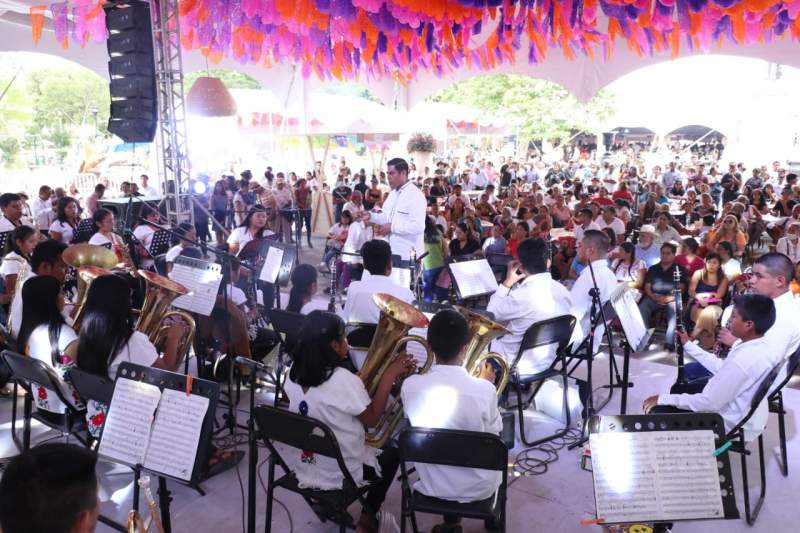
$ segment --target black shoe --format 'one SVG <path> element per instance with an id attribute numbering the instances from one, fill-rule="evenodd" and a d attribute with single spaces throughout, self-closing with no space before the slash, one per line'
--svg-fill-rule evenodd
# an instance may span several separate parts
<path id="1" fill-rule="evenodd" d="M 308 248 L 313 248 L 313 246 L 311 242 L 309 241 L 307 244 Z"/>

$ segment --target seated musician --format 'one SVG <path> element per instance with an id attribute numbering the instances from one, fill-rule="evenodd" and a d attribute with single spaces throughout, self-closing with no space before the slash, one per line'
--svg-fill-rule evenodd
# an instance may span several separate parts
<path id="1" fill-rule="evenodd" d="M 370 481 L 371 485 L 366 497 L 369 508 L 363 508 L 356 532 L 378 532 L 379 519 L 377 515 L 397 470 L 398 459 L 396 449 L 386 448 L 376 457 L 377 450 L 366 445 L 364 426 L 375 426 L 383 414 L 392 385 L 397 377 L 413 368 L 413 357 L 406 355 L 396 358 L 384 372 L 374 396 L 370 398 L 361 379 L 343 366 L 347 360 L 349 347 L 345 335 L 345 324 L 337 315 L 321 311 L 312 311 L 303 322 L 289 375 L 284 387 L 290 403 L 290 410 L 323 422 L 330 427 L 336 437 L 345 463 L 354 481 L 360 485 Z M 300 456 L 295 471 L 300 486 L 325 490 L 333 490 L 342 488 L 343 477 L 335 459 L 303 452 Z"/>
<path id="2" fill-rule="evenodd" d="M 138 252 L 140 253 L 142 268 L 149 269 L 153 266 L 154 262 L 149 252 L 156 229 L 152 224 L 157 224 L 159 219 L 159 212 L 145 203 L 142 205 L 140 217 L 151 224 L 143 222 L 135 228 L 133 234 L 140 244 Z"/>
<path id="3" fill-rule="evenodd" d="M 89 372 L 115 378 L 119 366 L 123 361 L 173 371 L 178 367 L 178 344 L 185 332 L 184 322 L 174 322 L 168 330 L 163 357 L 145 334 L 135 329 L 135 323 L 131 311 L 131 294 L 129 282 L 117 275 L 104 275 L 94 280 L 87 293 L 78 340 L 67 349 L 67 353 L 77 363 L 78 367 Z M 87 423 L 90 434 L 98 436 L 104 420 L 106 407 L 90 401 L 87 407 Z"/>
<path id="4" fill-rule="evenodd" d="M 28 356 L 41 361 L 54 370 L 64 381 L 68 369 L 75 365 L 73 361 L 64 354 L 70 344 L 77 340 L 77 336 L 72 328 L 68 326 L 62 313 L 64 308 L 64 297 L 61 281 L 51 276 L 40 275 L 27 280 L 22 289 L 23 311 L 19 334 L 17 340 L 20 351 Z M 34 399 L 37 408 L 56 413 L 64 413 L 66 408 L 55 392 L 39 384 L 33 383 Z M 61 391 L 64 397 L 72 400 L 74 405 L 81 406 L 80 400 L 69 385 L 65 383 Z"/>
<path id="5" fill-rule="evenodd" d="M 292 273 L 291 278 L 291 287 L 289 295 L 289 300 L 285 310 L 306 315 L 315 310 L 328 311 L 328 301 L 313 298 L 318 293 L 318 282 L 317 271 L 311 264 L 299 264 Z M 337 304 L 337 315 L 342 313 L 341 308 Z"/>
<path id="6" fill-rule="evenodd" d="M 552 279 L 548 267 L 548 245 L 543 239 L 526 239 L 520 243 L 518 249 L 519 259 L 509 263 L 505 280 L 489 300 L 487 310 L 493 314 L 495 320 L 502 323 L 510 332 L 494 340 L 490 349 L 503 355 L 509 363 L 513 362 L 519 350 L 522 339 L 527 329 L 536 322 L 569 313 L 571 306 L 570 294 L 565 287 Z M 555 358 L 555 347 L 544 346 L 539 347 L 524 355 L 520 362 L 520 373 L 531 374 L 546 370 L 552 363 Z"/>
<path id="7" fill-rule="evenodd" d="M 473 377 L 462 365 L 466 344 L 470 340 L 468 323 L 462 315 L 453 309 L 446 309 L 438 312 L 430 322 L 427 333 L 427 339 L 435 355 L 436 362 L 427 373 L 411 375 L 403 381 L 401 396 L 407 418 L 412 426 L 472 431 L 499 434 L 502 429 L 502 420 L 497 405 L 494 370 L 488 361 L 481 370 L 480 377 Z M 428 496 L 465 503 L 489 498 L 495 493 L 501 482 L 501 473 L 484 470 L 436 465 L 415 464 L 420 479 L 413 489 Z M 434 531 L 458 531 L 459 517 L 444 516 L 444 526 L 438 526 Z"/>
<path id="8" fill-rule="evenodd" d="M 83 446 L 61 443 L 47 443 L 35 447 L 14 458 L 7 466 L 0 482 L 0 527 L 4 533 L 46 532 L 53 533 L 91 533 L 95 531 L 100 510 L 96 472 L 97 454 Z"/>
<path id="9" fill-rule="evenodd" d="M 386 293 L 396 297 L 405 302 L 410 303 L 414 300 L 414 294 L 409 288 L 398 285 L 389 277 L 392 270 L 391 248 L 387 242 L 382 240 L 372 240 L 366 242 L 361 249 L 361 254 L 365 269 L 370 275 L 359 281 L 355 281 L 350 284 L 344 309 L 345 320 L 350 323 L 371 324 L 377 324 L 380 316 L 379 310 L 372 298 L 375 293 Z"/>
<path id="10" fill-rule="evenodd" d="M 56 278 L 60 284 L 64 283 L 68 267 L 62 259 L 62 254 L 68 247 L 62 243 L 54 240 L 45 240 L 36 245 L 31 255 L 31 274 L 19 283 L 10 307 L 8 327 L 13 335 L 18 336 L 20 331 L 24 308 L 22 293 L 24 286 L 28 280 L 35 276 L 50 276 Z"/>
<path id="11" fill-rule="evenodd" d="M 230 253 L 238 254 L 246 244 L 253 240 L 268 237 L 274 235 L 274 232 L 267 228 L 268 216 L 267 209 L 260 205 L 253 205 L 249 210 L 241 225 L 232 230 L 227 240 Z"/>
<path id="12" fill-rule="evenodd" d="M 741 340 L 733 348 L 701 392 L 694 394 L 681 393 L 676 385 L 673 393 L 648 397 L 643 404 L 643 412 L 675 412 L 675 408 L 682 411 L 705 412 L 716 412 L 722 416 L 726 432 L 730 430 L 743 419 L 750 409 L 752 398 L 762 381 L 774 367 L 768 353 L 771 347 L 763 335 L 775 323 L 775 305 L 771 299 L 762 295 L 753 294 L 739 296 L 734 299 L 734 307 L 729 326 L 730 332 Z M 766 424 L 768 413 L 766 404 L 762 402 L 755 414 L 744 426 L 748 441 L 758 435 Z M 687 341 L 688 337 L 681 331 L 682 340 Z"/>
<path id="13" fill-rule="evenodd" d="M 187 222 L 183 222 L 178 225 L 175 231 L 182 238 L 172 237 L 173 246 L 167 252 L 165 258 L 168 274 L 172 270 L 175 261 L 179 255 L 182 255 L 183 250 L 193 247 L 193 244 L 196 239 L 196 230 L 194 225 Z"/>
<path id="14" fill-rule="evenodd" d="M 92 217 L 94 228 L 94 233 L 88 242 L 90 244 L 104 246 L 110 249 L 114 245 L 123 245 L 122 239 L 113 231 L 115 222 L 115 218 L 112 212 L 104 208 L 99 208 L 94 213 Z"/>
<path id="15" fill-rule="evenodd" d="M 28 276 L 30 272 L 30 258 L 33 250 L 39 241 L 40 234 L 30 226 L 21 225 L 17 227 L 9 234 L 6 244 L 6 253 L 0 266 L 0 275 L 4 279 L 5 293 L 0 294 L 0 304 L 9 304 L 14 296 L 17 284 L 23 281 L 18 279 L 20 271 L 24 268 Z"/>

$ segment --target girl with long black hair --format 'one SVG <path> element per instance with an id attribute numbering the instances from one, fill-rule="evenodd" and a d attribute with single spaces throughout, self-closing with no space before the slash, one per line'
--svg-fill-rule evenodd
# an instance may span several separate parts
<path id="1" fill-rule="evenodd" d="M 77 201 L 73 197 L 65 196 L 58 200 L 56 210 L 57 214 L 56 219 L 51 225 L 49 229 L 49 234 L 52 239 L 57 240 L 68 245 L 70 244 L 74 235 L 74 232 L 79 220 L 79 213 L 80 209 Z"/>
<path id="2" fill-rule="evenodd" d="M 66 324 L 63 316 L 64 298 L 61 281 L 51 276 L 41 275 L 29 279 L 22 288 L 23 313 L 18 338 L 18 345 L 24 354 L 41 361 L 55 370 L 65 382 L 61 392 L 67 399 L 71 399 L 76 406 L 81 408 L 82 404 L 67 380 L 67 371 L 75 364 L 65 353 L 77 339 L 75 332 Z M 67 408 L 54 392 L 38 384 L 34 384 L 34 400 L 38 408 L 62 414 Z"/>
<path id="3" fill-rule="evenodd" d="M 289 300 L 285 310 L 307 315 L 315 310 L 319 310 L 324 311 L 328 310 L 328 302 L 313 299 L 318 291 L 318 276 L 316 268 L 309 264 L 299 264 L 292 273 L 291 280 L 292 285 L 289 295 Z M 337 305 L 337 312 L 342 309 Z"/>
<path id="4" fill-rule="evenodd" d="M 0 296 L 0 303 L 9 304 L 12 300 L 20 272 L 24 265 L 27 275 L 31 275 L 30 258 L 33 250 L 40 239 L 40 235 L 34 228 L 24 225 L 20 225 L 13 230 L 7 239 L 5 253 L 0 270 L 0 274 L 3 278 L 5 283 L 5 293 Z"/>
<path id="5" fill-rule="evenodd" d="M 378 528 L 377 514 L 398 467 L 397 451 L 387 447 L 376 457 L 376 449 L 366 446 L 364 426 L 373 427 L 382 416 L 392 386 L 397 377 L 413 369 L 413 358 L 407 354 L 397 357 L 385 371 L 374 395 L 371 399 L 360 378 L 343 366 L 348 357 L 349 346 L 346 339 L 344 321 L 335 314 L 313 310 L 304 320 L 294 353 L 293 364 L 284 388 L 289 399 L 291 411 L 319 420 L 329 426 L 336 437 L 349 472 L 357 484 L 371 483 L 357 528 L 358 532 L 376 532 Z M 296 468 L 296 475 L 301 485 L 324 490 L 337 490 L 342 488 L 343 477 L 335 459 L 303 452 Z M 380 468 L 380 477 L 375 473 Z"/>
<path id="6" fill-rule="evenodd" d="M 247 243 L 253 240 L 268 237 L 276 234 L 267 228 L 268 216 L 267 209 L 263 206 L 259 205 L 255 205 L 249 209 L 247 215 L 240 225 L 231 232 L 227 240 L 230 253 L 238 254 Z"/>

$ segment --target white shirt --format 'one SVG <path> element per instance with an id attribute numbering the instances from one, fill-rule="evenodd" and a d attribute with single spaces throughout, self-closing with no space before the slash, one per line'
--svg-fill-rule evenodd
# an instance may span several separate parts
<path id="1" fill-rule="evenodd" d="M 604 218 L 601 216 L 594 222 L 598 227 L 598 229 L 602 230 L 608 227 L 614 231 L 615 235 L 618 239 L 622 236 L 624 237 L 625 233 L 625 225 L 622 220 L 616 217 L 609 223 L 606 222 Z"/>
<path id="2" fill-rule="evenodd" d="M 742 273 L 741 265 L 740 261 L 734 258 L 731 258 L 726 262 L 721 265 L 722 270 L 728 279 L 731 280 Z"/>
<path id="3" fill-rule="evenodd" d="M 494 385 L 485 379 L 473 377 L 461 365 L 434 365 L 426 374 L 413 374 L 403 381 L 401 396 L 405 413 L 412 426 L 432 428 L 451 429 L 498 434 L 502 431 L 502 421 L 497 405 L 496 391 Z M 488 498 L 495 493 L 501 482 L 501 473 L 487 470 L 416 463 L 415 466 L 420 478 L 413 488 L 424 495 L 462 502 L 469 502 Z"/>
<path id="4" fill-rule="evenodd" d="M 373 231 L 371 227 L 367 227 L 362 221 L 350 223 L 346 239 L 342 249 L 345 254 L 359 254 L 364 243 L 371 239 L 373 235 Z M 342 255 L 341 260 L 346 263 L 359 264 L 362 262 L 360 255 Z"/>
<path id="5" fill-rule="evenodd" d="M 227 244 L 239 244 L 237 255 L 240 253 L 247 243 L 248 243 L 255 239 L 245 226 L 238 226 L 232 230 L 227 240 Z M 275 233 L 265 227 L 261 234 L 264 238 L 275 234 Z"/>
<path id="6" fill-rule="evenodd" d="M 564 286 L 553 280 L 549 272 L 545 272 L 526 277 L 518 286 L 510 290 L 502 286 L 491 296 L 486 310 L 493 313 L 495 320 L 504 324 L 509 333 L 492 341 L 491 350 L 503 354 L 508 362 L 512 362 L 516 356 L 525 333 L 533 323 L 569 313 L 571 306 L 570 294 Z M 533 374 L 546 370 L 555 358 L 555 345 L 538 347 L 524 354 L 519 363 L 520 374 Z"/>
<path id="7" fill-rule="evenodd" d="M 373 294 L 387 293 L 409 304 L 414 300 L 414 293 L 407 287 L 399 286 L 392 281 L 390 277 L 382 275 L 370 275 L 359 281 L 352 282 L 348 289 L 346 302 L 344 308 L 344 320 L 349 323 L 370 324 L 378 324 L 380 312 L 373 300 Z"/>
<path id="8" fill-rule="evenodd" d="M 682 241 L 681 235 L 671 226 L 667 226 L 663 231 L 656 227 L 653 236 L 653 245 L 658 247 L 660 250 L 660 246 L 665 242 L 673 242 L 679 245 Z"/>
<path id="9" fill-rule="evenodd" d="M 596 221 L 591 221 L 585 229 L 582 225 L 576 226 L 574 231 L 575 233 L 576 242 L 581 242 L 583 238 L 585 231 L 590 230 L 601 230 Z M 599 217 L 598 220 L 602 220 L 602 217 Z"/>
<path id="10" fill-rule="evenodd" d="M 480 188 L 485 188 L 489 184 L 489 180 L 484 172 L 480 172 L 476 173 L 473 172 L 470 176 L 470 181 L 475 187 Z"/>
<path id="11" fill-rule="evenodd" d="M 365 210 L 363 203 L 358 205 L 357 205 L 351 201 L 347 201 L 343 206 L 343 211 L 348 211 L 354 216 L 359 213 Z"/>
<path id="12" fill-rule="evenodd" d="M 41 361 L 51 368 L 58 370 L 53 365 L 51 348 L 48 325 L 42 324 L 34 329 L 29 337 L 25 352 L 29 356 Z M 58 350 L 60 354 L 64 352 L 68 346 L 78 338 L 77 335 L 72 328 L 65 324 L 61 326 L 58 337 Z M 62 413 L 66 411 L 66 407 L 52 390 L 45 387 L 41 387 L 46 389 L 47 396 L 42 407 L 52 412 Z M 65 382 L 63 387 L 59 387 L 64 398 L 72 398 L 72 391 Z M 36 402 L 39 404 L 38 392 L 36 395 Z"/>
<path id="13" fill-rule="evenodd" d="M 60 233 L 61 237 L 60 241 L 65 244 L 69 245 L 71 243 L 74 233 L 75 228 L 68 223 L 64 222 L 60 222 L 59 220 L 54 220 L 50 226 L 49 231 L 51 238 L 54 232 Z"/>
<path id="14" fill-rule="evenodd" d="M 4 257 L 0 266 L 0 274 L 4 279 L 11 275 L 17 275 L 22 267 L 23 264 L 27 262 L 22 256 L 17 253 L 12 251 L 10 252 Z M 30 270 L 29 264 L 26 270 Z"/>
<path id="15" fill-rule="evenodd" d="M 571 290 L 572 307 L 570 311 L 577 319 L 572 338 L 572 343 L 580 343 L 590 331 L 590 312 L 592 299 L 588 292 L 593 288 L 593 282 L 591 272 L 588 266 L 582 270 Z M 591 263 L 594 275 L 600 294 L 600 305 L 604 305 L 609 299 L 612 292 L 619 285 L 616 276 L 608 267 L 607 260 L 603 258 Z M 605 333 L 605 328 L 601 325 L 596 328 L 593 344 L 593 349 L 596 354 Z M 597 308 L 598 320 L 600 320 L 600 309 Z"/>
<path id="16" fill-rule="evenodd" d="M 286 380 L 284 388 L 290 402 L 289 410 L 315 419 L 326 424 L 333 432 L 338 442 L 345 463 L 354 481 L 359 485 L 363 485 L 363 465 L 375 466 L 375 450 L 365 445 L 365 428 L 357 418 L 372 402 L 360 378 L 344 368 L 336 368 L 328 380 L 316 387 L 310 387 L 305 393 L 302 387 L 290 379 Z M 300 487 L 332 490 L 341 488 L 343 479 L 342 473 L 335 459 L 301 452 L 295 470 Z"/>
<path id="17" fill-rule="evenodd" d="M 88 244 L 95 245 L 101 245 L 112 244 L 114 243 L 98 231 L 93 235 L 88 242 Z"/>
<path id="18" fill-rule="evenodd" d="M 183 247 L 179 244 L 173 246 L 166 252 L 165 257 L 165 263 L 174 263 L 177 258 L 180 254 L 183 249 Z"/>
<path id="19" fill-rule="evenodd" d="M 146 251 L 149 252 L 155 232 L 154 228 L 146 224 L 143 224 L 136 227 L 133 232 L 134 237 L 141 242 Z M 147 255 L 142 256 L 142 264 L 145 268 L 151 266 L 154 261 Z"/>
<path id="20" fill-rule="evenodd" d="M 766 355 L 770 349 L 764 337 L 736 344 L 700 393 L 696 394 L 662 394 L 658 396 L 658 404 L 672 406 L 697 412 L 716 412 L 722 416 L 726 431 L 730 431 L 749 411 L 752 398 L 760 384 L 774 366 Z M 744 425 L 746 440 L 751 441 L 762 432 L 767 422 L 768 412 L 766 404 L 762 402 L 750 420 Z"/>
<path id="21" fill-rule="evenodd" d="M 146 187 L 142 187 L 140 190 L 144 198 L 155 198 L 159 196 L 159 194 L 155 187 L 149 185 Z"/>
<path id="22" fill-rule="evenodd" d="M 427 206 L 427 202 L 423 193 L 415 186 L 411 182 L 407 182 L 399 188 L 391 191 L 384 203 L 382 213 L 371 213 L 371 221 L 378 224 L 391 223 L 391 231 L 389 235 L 389 243 L 393 253 L 406 260 L 410 258 L 411 248 L 420 253 L 424 248 L 423 234 L 424 230 Z"/>
<path id="23" fill-rule="evenodd" d="M 0 215 L 0 233 L 5 232 L 13 231 L 17 227 L 8 219 L 4 215 Z"/>
<path id="24" fill-rule="evenodd" d="M 148 367 L 152 366 L 158 359 L 159 355 L 155 347 L 144 333 L 135 330 L 127 343 L 118 351 L 108 369 L 108 374 L 111 379 L 115 379 L 119 365 L 124 362 L 129 362 L 143 366 Z"/>
<path id="25" fill-rule="evenodd" d="M 329 302 L 317 299 L 313 299 L 308 302 L 302 306 L 300 310 L 300 314 L 306 315 L 316 310 L 323 311 L 328 311 Z M 342 307 L 336 304 L 335 309 L 335 313 L 341 316 L 343 313 Z"/>
<path id="26" fill-rule="evenodd" d="M 10 330 L 13 336 L 17 337 L 19 333 L 22 319 L 23 306 L 22 293 L 22 289 L 26 281 L 36 275 L 29 267 L 23 279 L 16 279 L 14 296 L 11 303 L 9 311 L 8 324 Z"/>
<path id="27" fill-rule="evenodd" d="M 788 237 L 784 236 L 779 239 L 776 245 L 776 251 L 789 257 L 793 264 L 796 264 L 800 259 L 800 241 L 796 240 L 792 241 Z"/>
<path id="28" fill-rule="evenodd" d="M 798 328 L 798 317 L 800 317 L 800 304 L 790 291 L 786 291 L 785 293 L 773 299 L 776 312 L 776 320 L 772 327 L 767 331 L 763 337 L 770 347 L 768 360 L 773 367 L 779 364 L 783 365 L 786 361 L 800 346 L 800 328 Z M 786 376 L 785 364 L 776 378 L 776 384 L 780 383 Z"/>
<path id="29" fill-rule="evenodd" d="M 40 197 L 36 196 L 31 203 L 31 213 L 33 218 L 36 222 L 39 229 L 44 229 L 49 228 L 52 218 L 54 218 L 55 214 L 53 210 L 52 202 L 50 199 L 42 201 Z"/>

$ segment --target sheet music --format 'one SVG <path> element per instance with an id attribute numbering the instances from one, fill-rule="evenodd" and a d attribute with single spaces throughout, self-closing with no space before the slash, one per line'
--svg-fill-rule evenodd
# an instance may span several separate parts
<path id="1" fill-rule="evenodd" d="M 607 523 L 626 523 L 642 521 L 665 521 L 712 518 L 723 518 L 724 514 L 717 461 L 713 454 L 715 447 L 715 436 L 712 430 L 697 431 L 667 431 L 591 433 L 590 438 L 597 516 Z"/>
<path id="2" fill-rule="evenodd" d="M 647 330 L 633 292 L 625 283 L 621 283 L 611 294 L 610 299 L 613 307 L 619 318 L 628 342 L 634 351 L 637 349 L 647 334 Z"/>
<path id="3" fill-rule="evenodd" d="M 147 469 L 186 480 L 191 478 L 194 467 L 203 421 L 209 405 L 209 398 L 197 395 L 187 396 L 185 392 L 165 388 L 162 394 L 155 417 L 145 460 L 143 464 Z"/>
<path id="4" fill-rule="evenodd" d="M 190 293 L 180 296 L 173 301 L 173 306 L 205 316 L 209 316 L 214 307 L 222 277 L 220 265 L 191 258 L 178 257 L 169 275 L 170 279 L 182 284 L 189 289 Z"/>
<path id="5" fill-rule="evenodd" d="M 161 397 L 161 392 L 157 386 L 120 377 L 116 382 L 112 400 L 104 426 L 98 453 L 103 456 L 115 461 L 130 465 L 143 464 L 151 431 L 151 426 L 156 408 Z"/>
<path id="6" fill-rule="evenodd" d="M 279 275 L 284 253 L 284 249 L 272 246 L 268 250 L 267 255 L 260 273 L 259 278 L 262 281 L 275 284 Z"/>
<path id="7" fill-rule="evenodd" d="M 411 269 L 393 267 L 391 271 L 390 278 L 396 285 L 403 287 L 409 288 L 411 285 Z"/>
<path id="8" fill-rule="evenodd" d="M 406 345 L 406 352 L 413 356 L 416 362 L 418 368 L 422 367 L 426 362 L 427 358 L 427 353 L 423 346 L 418 342 L 408 342 Z M 427 328 L 411 328 L 408 333 L 408 335 L 417 335 L 427 340 Z"/>
<path id="9" fill-rule="evenodd" d="M 467 298 L 478 295 L 494 293 L 497 289 L 498 285 L 491 267 L 486 259 L 451 263 L 449 266 L 452 275 L 455 279 L 461 298 Z"/>

